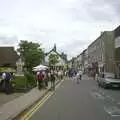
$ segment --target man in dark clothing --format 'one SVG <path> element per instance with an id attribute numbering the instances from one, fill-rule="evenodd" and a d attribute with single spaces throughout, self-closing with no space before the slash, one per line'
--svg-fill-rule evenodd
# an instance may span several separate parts
<path id="1" fill-rule="evenodd" d="M 55 75 L 54 71 L 51 71 L 51 89 L 54 90 L 55 90 Z"/>
<path id="2" fill-rule="evenodd" d="M 49 76 L 47 71 L 45 74 L 44 80 L 45 82 L 45 87 L 48 87 Z"/>
<path id="3" fill-rule="evenodd" d="M 6 94 L 10 94 L 12 91 L 12 84 L 11 86 L 10 81 L 12 76 L 11 73 L 7 72 L 5 74 L 5 82 L 4 80 L 5 84 L 5 90 Z"/>

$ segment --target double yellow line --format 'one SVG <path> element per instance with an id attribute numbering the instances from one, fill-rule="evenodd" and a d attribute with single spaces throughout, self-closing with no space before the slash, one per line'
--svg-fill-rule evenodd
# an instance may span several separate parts
<path id="1" fill-rule="evenodd" d="M 29 120 L 38 109 L 51 97 L 54 93 L 55 92 L 48 92 L 46 96 L 45 94 L 45 97 L 41 100 L 31 109 L 23 116 L 19 119 L 21 120 Z M 62 81 L 55 87 L 58 88 L 60 86 L 63 81 Z"/>

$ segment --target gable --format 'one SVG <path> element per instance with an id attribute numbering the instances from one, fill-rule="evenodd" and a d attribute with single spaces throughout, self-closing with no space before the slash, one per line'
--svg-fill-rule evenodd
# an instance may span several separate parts
<path id="1" fill-rule="evenodd" d="M 59 56 L 59 62 L 56 64 L 62 66 L 65 64 L 65 60 L 60 56 L 60 54 L 54 51 L 50 51 L 52 52 L 48 52 L 50 53 L 46 55 L 45 58 L 45 63 L 49 63 L 49 58 L 50 54 L 54 54 Z"/>

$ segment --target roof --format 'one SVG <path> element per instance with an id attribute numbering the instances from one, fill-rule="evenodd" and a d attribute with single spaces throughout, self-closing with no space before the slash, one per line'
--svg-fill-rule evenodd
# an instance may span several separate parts
<path id="1" fill-rule="evenodd" d="M 49 55 L 53 50 L 58 56 L 59 56 L 63 59 L 64 59 L 61 54 L 60 54 L 56 51 L 54 51 L 53 49 L 47 53 L 45 53 L 45 56 Z"/>
<path id="2" fill-rule="evenodd" d="M 47 53 L 45 53 L 45 56 L 49 55 L 52 51 L 54 52 L 64 60 L 66 60 L 64 57 L 65 54 L 63 53 L 61 54 L 57 52 L 55 47 L 57 46 L 54 47 L 54 48 Z"/>
<path id="3" fill-rule="evenodd" d="M 17 63 L 16 62 L 19 58 L 18 54 L 17 53 L 14 49 L 14 47 L 0 47 L 0 66 L 8 65 L 13 66 Z"/>
<path id="4" fill-rule="evenodd" d="M 119 26 L 114 30 L 115 34 L 115 38 L 116 37 L 120 36 L 120 26 Z"/>
<path id="5" fill-rule="evenodd" d="M 78 55 L 77 55 L 76 59 L 77 58 L 83 55 L 88 49 L 89 48 L 85 49 Z"/>
<path id="6" fill-rule="evenodd" d="M 109 33 L 114 31 L 105 31 L 103 32 L 102 32 L 100 36 L 95 40 L 88 46 L 88 49 L 94 44 L 98 41 L 99 41 L 100 38 L 104 36 L 104 35 Z M 116 29 L 117 29 L 117 28 L 116 27 Z"/>
<path id="7" fill-rule="evenodd" d="M 98 41 L 99 41 L 100 38 L 104 35 L 109 32 L 112 32 L 110 31 L 106 31 L 102 32 L 100 36 L 93 41 L 88 47 L 89 48 L 95 43 Z"/>

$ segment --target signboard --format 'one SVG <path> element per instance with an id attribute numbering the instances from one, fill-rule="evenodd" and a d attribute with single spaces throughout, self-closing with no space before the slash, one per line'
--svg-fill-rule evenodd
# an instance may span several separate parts
<path id="1" fill-rule="evenodd" d="M 116 48 L 120 47 L 120 36 L 116 38 L 115 41 L 115 48 Z"/>

